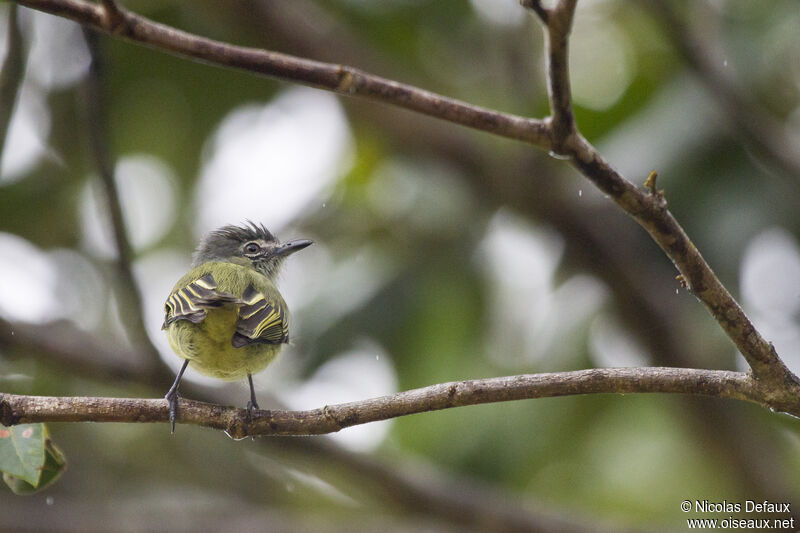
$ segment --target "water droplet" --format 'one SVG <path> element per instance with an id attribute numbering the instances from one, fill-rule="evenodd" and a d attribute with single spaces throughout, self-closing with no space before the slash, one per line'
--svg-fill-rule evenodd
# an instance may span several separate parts
<path id="1" fill-rule="evenodd" d="M 726 58 L 723 62 L 723 66 L 726 67 L 728 66 L 728 61 Z"/>
<path id="2" fill-rule="evenodd" d="M 323 209 L 324 208 L 326 207 L 326 203 L 324 201 L 322 204 Z"/>
<path id="3" fill-rule="evenodd" d="M 582 189 L 579 189 L 578 194 L 579 197 L 582 197 Z"/>
<path id="4" fill-rule="evenodd" d="M 549 154 L 552 157 L 556 159 L 563 160 L 568 160 L 572 159 L 572 156 L 570 155 L 563 154 L 559 154 L 553 151 L 550 151 Z"/>
<path id="5" fill-rule="evenodd" d="M 376 361 L 379 360 L 379 355 L 376 355 Z"/>
<path id="6" fill-rule="evenodd" d="M 678 294 L 679 294 L 679 289 L 676 288 L 675 293 Z"/>
<path id="7" fill-rule="evenodd" d="M 51 496 L 47 496 L 45 502 L 46 500 L 46 505 L 50 506 L 53 505 L 54 501 L 54 498 Z"/>
<path id="8" fill-rule="evenodd" d="M 230 434 L 228 430 L 224 430 L 224 432 L 227 436 L 233 440 L 238 441 L 239 441 L 243 440 L 247 438 L 246 436 L 242 437 L 234 437 Z"/>

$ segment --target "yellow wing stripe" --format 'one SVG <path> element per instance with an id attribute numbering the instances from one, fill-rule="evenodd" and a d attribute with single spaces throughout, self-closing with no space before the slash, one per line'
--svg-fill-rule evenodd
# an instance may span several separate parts
<path id="1" fill-rule="evenodd" d="M 267 302 L 264 300 L 260 300 L 261 305 L 253 308 L 252 312 L 249 312 L 250 307 L 255 304 L 248 306 L 248 311 L 244 311 L 245 308 L 243 307 L 240 309 L 239 316 L 242 319 L 248 319 L 258 313 L 262 310 L 267 306 Z"/>
<path id="2" fill-rule="evenodd" d="M 216 282 L 211 274 L 206 274 L 174 292 L 170 295 L 165 303 L 165 317 L 162 329 L 170 324 L 179 320 L 187 320 L 194 323 L 201 323 L 207 315 L 206 309 L 217 308 L 227 304 L 242 304 L 241 300 L 232 294 L 217 291 L 217 286 Z"/>
<path id="3" fill-rule="evenodd" d="M 243 304 L 239 309 L 239 316 L 233 341 L 234 346 L 239 347 L 252 343 L 265 342 L 263 343 L 278 344 L 288 342 L 288 320 L 285 311 L 278 302 L 269 301 L 251 285 L 244 292 L 242 298 Z"/>
<path id="4" fill-rule="evenodd" d="M 209 290 L 214 290 L 218 287 L 212 275 L 210 275 L 199 278 L 193 283 L 203 288 Z M 206 278 L 211 278 L 209 279 Z"/>
<path id="5" fill-rule="evenodd" d="M 262 320 L 256 328 L 256 337 L 261 337 L 266 330 L 277 327 L 280 328 L 281 332 L 288 330 L 282 320 L 281 312 L 273 309 L 269 313 L 266 318 Z"/>

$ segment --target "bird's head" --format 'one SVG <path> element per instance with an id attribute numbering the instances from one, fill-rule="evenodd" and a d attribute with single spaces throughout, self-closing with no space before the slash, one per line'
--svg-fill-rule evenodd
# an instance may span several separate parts
<path id="1" fill-rule="evenodd" d="M 309 246 L 313 241 L 303 239 L 290 241 L 282 243 L 262 225 L 257 225 L 251 221 L 242 226 L 228 225 L 213 231 L 206 235 L 201 241 L 193 256 L 193 267 L 209 261 L 234 261 L 238 262 L 242 259 L 250 261 L 253 267 L 273 282 L 284 259 L 293 253 Z"/>

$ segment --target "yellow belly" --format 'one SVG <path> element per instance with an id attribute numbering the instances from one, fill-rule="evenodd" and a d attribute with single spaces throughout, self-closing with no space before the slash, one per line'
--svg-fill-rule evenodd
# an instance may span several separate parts
<path id="1" fill-rule="evenodd" d="M 261 371 L 274 359 L 282 345 L 262 344 L 252 344 L 239 348 L 233 347 L 231 343 L 237 317 L 237 309 L 231 305 L 223 308 L 208 310 L 206 319 L 197 324 L 184 320 L 176 321 L 168 327 L 168 340 L 174 351 L 181 357 L 190 361 L 190 366 L 201 374 L 224 380 L 237 380 Z"/>

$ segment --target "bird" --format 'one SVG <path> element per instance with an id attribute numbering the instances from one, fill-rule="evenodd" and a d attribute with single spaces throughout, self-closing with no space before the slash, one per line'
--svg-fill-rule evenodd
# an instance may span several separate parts
<path id="1" fill-rule="evenodd" d="M 264 225 L 248 221 L 242 225 L 227 225 L 212 231 L 202 238 L 193 256 L 192 267 L 174 286 L 164 305 L 164 321 L 162 327 L 174 352 L 184 360 L 173 384 L 165 396 L 169 403 L 171 430 L 174 434 L 180 382 L 188 366 L 203 375 L 229 381 L 247 378 L 250 390 L 250 399 L 247 404 L 248 417 L 258 408 L 252 376 L 266 368 L 289 341 L 289 310 L 276 285 L 276 278 L 286 257 L 311 245 L 313 241 L 301 239 L 281 243 Z"/>

